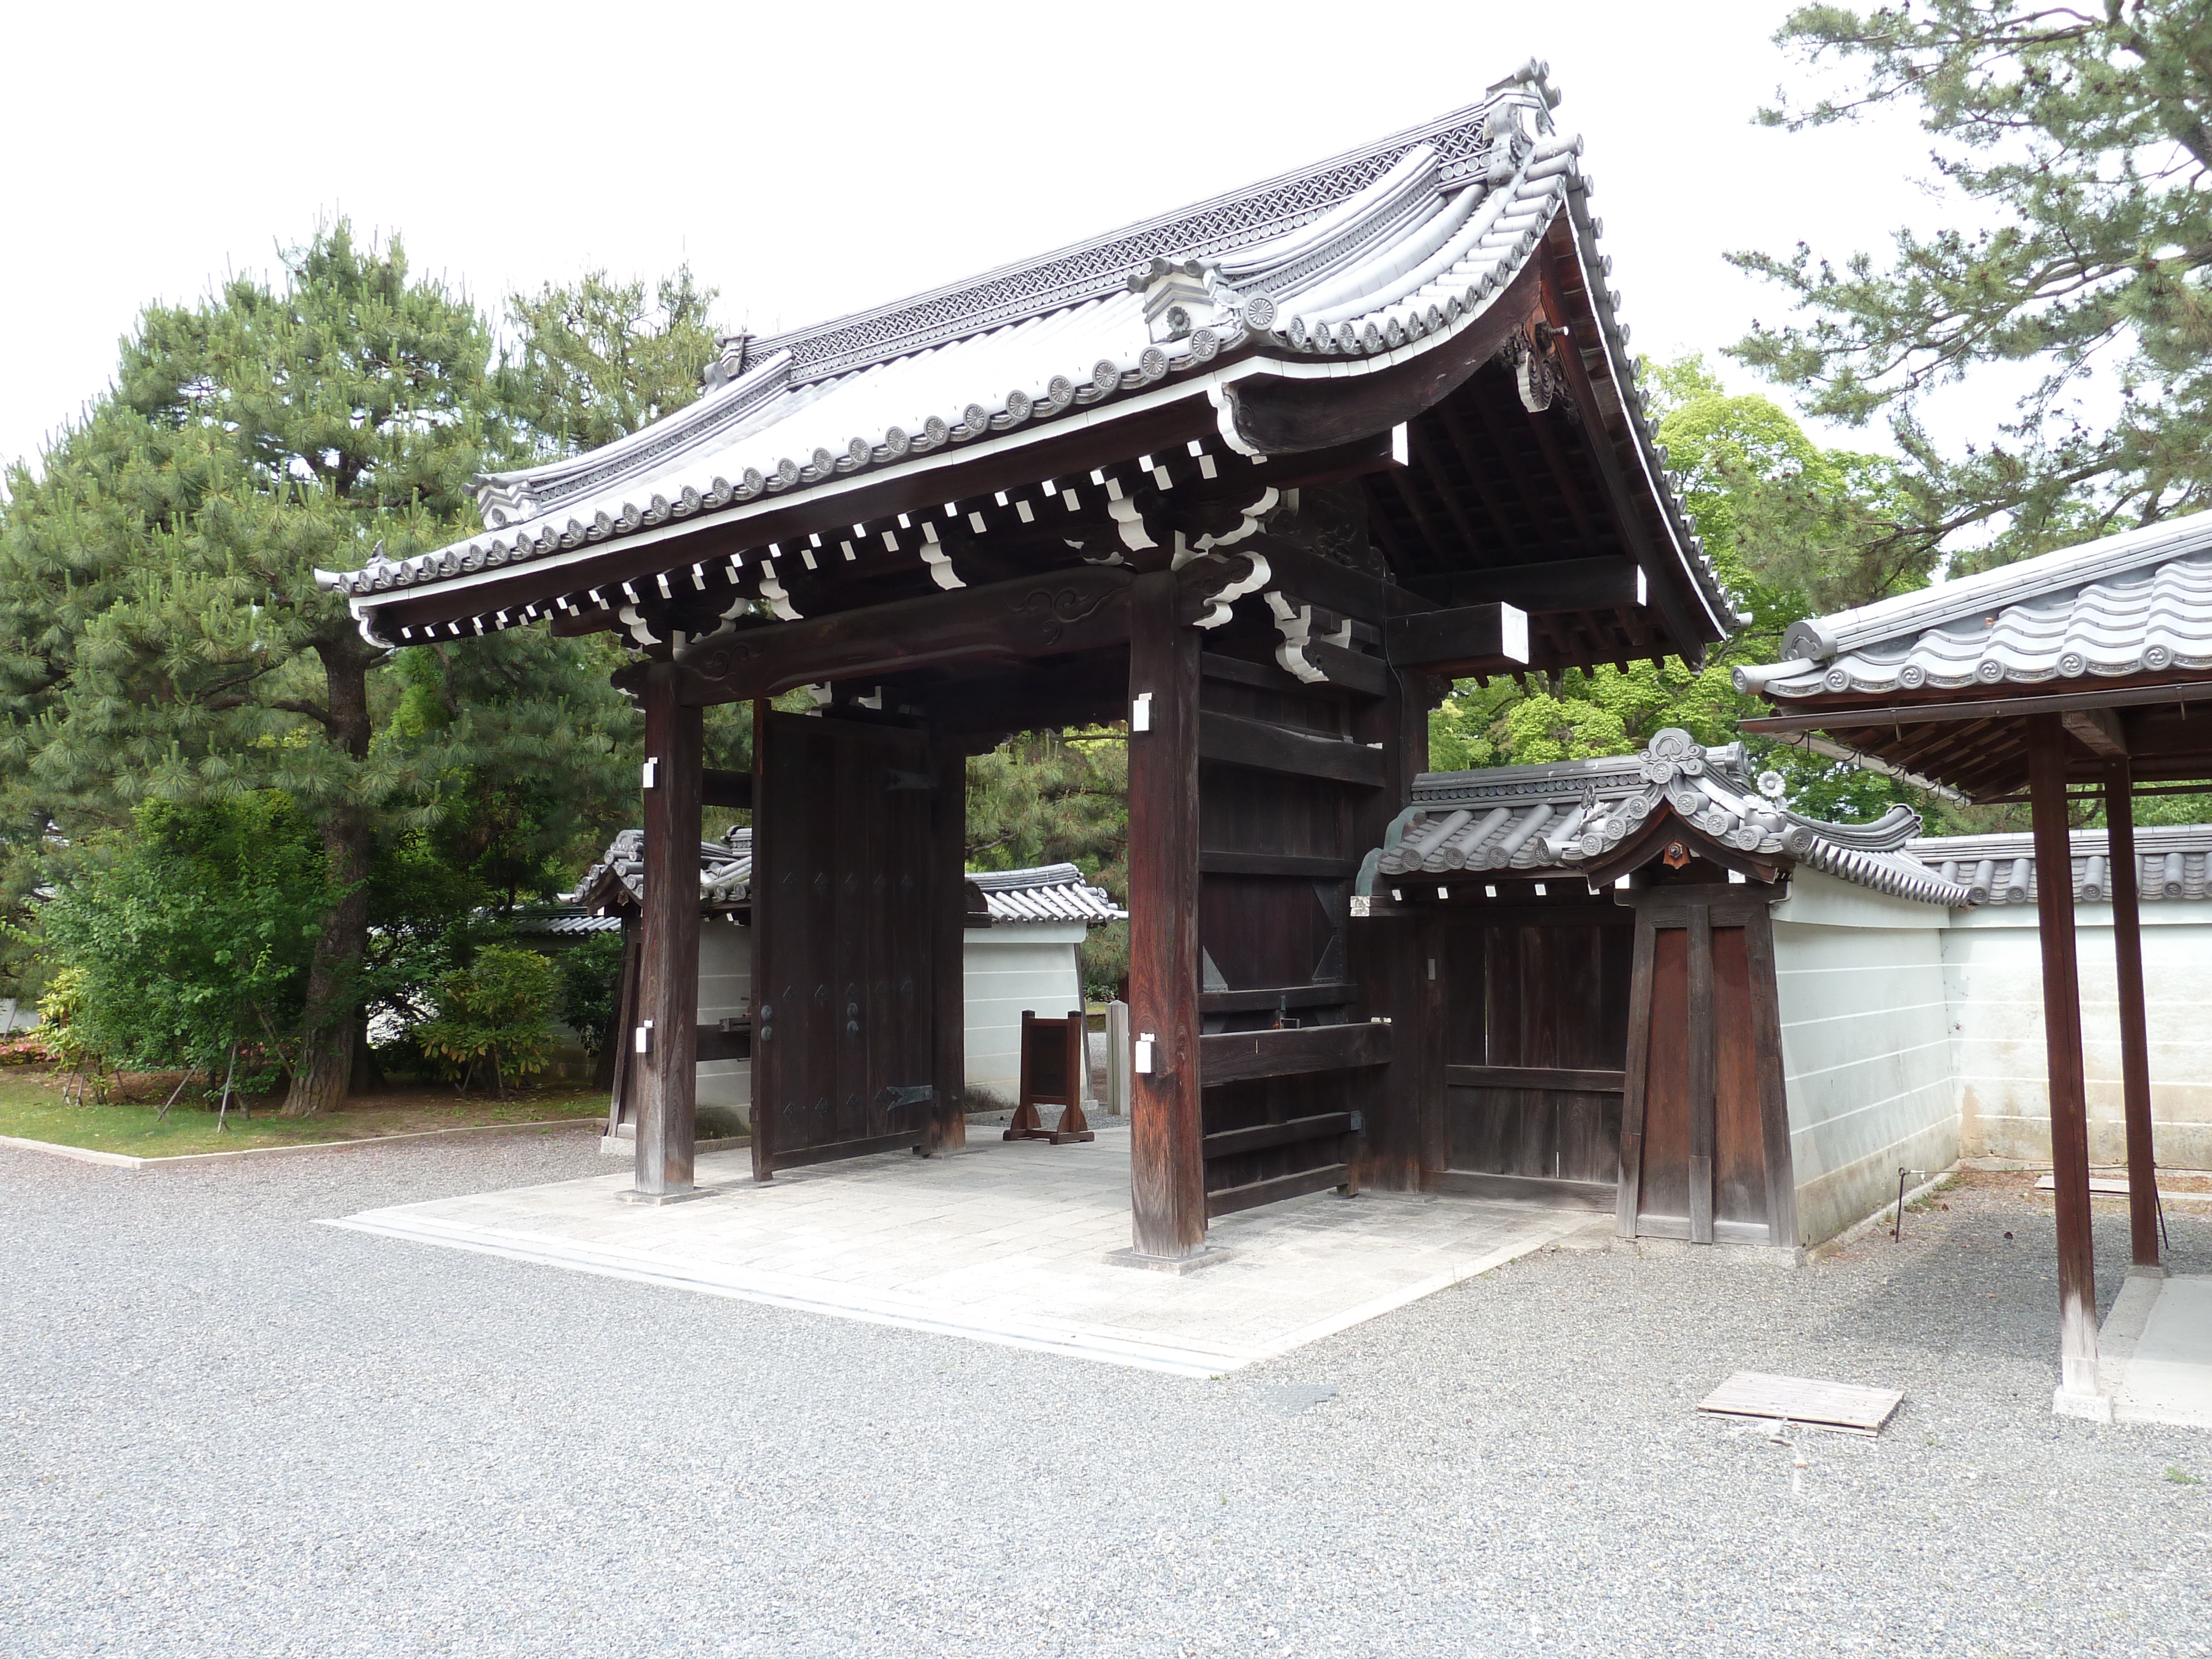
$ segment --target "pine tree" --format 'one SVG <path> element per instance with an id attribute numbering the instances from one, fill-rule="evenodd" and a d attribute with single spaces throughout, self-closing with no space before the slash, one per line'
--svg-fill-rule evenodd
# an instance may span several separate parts
<path id="1" fill-rule="evenodd" d="M 1765 112 L 1763 120 L 1794 128 L 1828 125 L 1883 105 L 1912 108 L 1936 143 L 1933 161 L 1948 194 L 1990 213 L 1996 229 L 1899 230 L 1887 264 L 1857 252 L 1839 269 L 1802 244 L 1791 256 L 1739 253 L 1734 262 L 1779 283 L 1807 319 L 1788 327 L 1753 327 L 1733 355 L 1804 394 L 1809 414 L 1858 424 L 1885 416 L 1913 467 L 1901 476 L 1904 513 L 1868 541 L 1875 556 L 1919 562 L 1961 532 L 1985 538 L 1961 567 L 2002 562 L 2212 504 L 2212 11 L 2166 0 L 2094 0 L 2081 6 L 2021 4 L 2015 0 L 1926 0 L 1866 12 L 1820 3 L 1794 11 L 1776 37 L 1808 62 L 1854 65 L 1864 76 L 1842 95 Z M 1948 456 L 1930 440 L 1918 413 L 1929 392 L 2002 362 L 2036 366 L 2041 374 L 1995 440 Z M 2107 392 L 2081 401 L 2100 374 Z"/>

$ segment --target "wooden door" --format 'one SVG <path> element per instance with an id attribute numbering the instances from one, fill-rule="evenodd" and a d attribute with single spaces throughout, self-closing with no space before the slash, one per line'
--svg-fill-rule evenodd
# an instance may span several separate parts
<path id="1" fill-rule="evenodd" d="M 1778 1020 L 1764 890 L 1658 889 L 1638 897 L 1639 921 L 1620 1148 L 1620 1231 L 1625 1236 L 1685 1238 L 1696 1243 L 1795 1243 L 1795 1203 L 1780 1064 Z"/>
<path id="2" fill-rule="evenodd" d="M 933 767 L 927 734 L 900 726 L 761 710 L 756 724 L 753 1150 L 757 1179 L 782 1169 L 924 1144 L 934 1116 L 933 1014 Z"/>

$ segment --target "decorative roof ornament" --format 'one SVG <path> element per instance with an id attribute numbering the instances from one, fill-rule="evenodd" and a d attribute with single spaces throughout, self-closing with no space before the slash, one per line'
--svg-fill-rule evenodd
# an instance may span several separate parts
<path id="1" fill-rule="evenodd" d="M 1967 884 L 1941 874 L 1906 849 L 1922 826 L 1918 814 L 1898 805 L 1869 824 L 1834 824 L 1791 812 L 1765 785 L 1752 781 L 1742 743 L 1707 747 L 1680 727 L 1656 732 L 1641 755 L 1422 775 L 1415 782 L 1413 802 L 1374 854 L 1364 884 L 1418 871 L 1425 876 L 1491 871 L 1534 879 L 1576 875 L 1651 825 L 1662 807 L 1723 850 L 1768 860 L 1782 858 L 1896 896 L 1954 907 L 1974 902 Z M 1695 843 L 1683 841 L 1685 864 Z"/>
<path id="2" fill-rule="evenodd" d="M 1127 280 L 1130 290 L 1141 295 L 1148 336 L 1154 343 L 1164 344 L 1188 338 L 1201 326 L 1231 331 L 1239 325 L 1243 299 L 1223 280 L 1218 262 L 1193 258 L 1177 261 L 1155 257 L 1148 270 L 1133 275 Z"/>

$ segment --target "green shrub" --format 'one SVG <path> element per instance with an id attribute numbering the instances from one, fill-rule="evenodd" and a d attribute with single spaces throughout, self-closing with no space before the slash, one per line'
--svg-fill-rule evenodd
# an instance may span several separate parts
<path id="1" fill-rule="evenodd" d="M 618 932 L 593 933 L 560 956 L 555 963 L 560 984 L 562 1015 L 589 1054 L 595 1055 L 604 1048 L 618 1015 L 618 1001 L 624 951 L 623 938 Z"/>
<path id="2" fill-rule="evenodd" d="M 507 1077 L 518 1078 L 543 1069 L 553 1039 L 552 1018 L 558 994 L 552 963 L 535 951 L 497 945 L 479 951 L 469 966 L 447 974 L 437 982 L 437 1014 L 415 1025 L 411 1033 L 422 1051 L 465 1091 L 479 1065 L 489 1066 L 495 1089 L 503 1093 Z"/>

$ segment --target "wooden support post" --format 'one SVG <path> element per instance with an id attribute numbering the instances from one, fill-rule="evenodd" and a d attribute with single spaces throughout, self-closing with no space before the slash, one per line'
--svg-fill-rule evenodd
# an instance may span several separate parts
<path id="1" fill-rule="evenodd" d="M 965 832 L 965 758 L 955 743 L 939 742 L 933 759 L 932 828 L 934 847 L 929 948 L 933 1103 L 924 1140 L 915 1150 L 925 1156 L 959 1150 L 965 1146 L 964 1050 L 965 1012 L 964 940 L 966 903 Z"/>
<path id="2" fill-rule="evenodd" d="M 2063 1395 L 2096 1395 L 2098 1336 L 2079 989 L 2066 793 L 2068 759 L 2065 730 L 2057 714 L 2032 715 L 2026 720 L 2035 860 L 2045 877 L 2037 883 L 2057 1243 Z"/>
<path id="3" fill-rule="evenodd" d="M 1131 593 L 1130 699 L 1128 787 L 1131 1017 L 1137 1062 L 1132 1079 L 1131 1178 L 1134 1253 L 1173 1261 L 1194 1255 L 1205 1249 L 1206 1218 L 1199 1044 L 1199 804 L 1198 743 L 1200 635 L 1176 623 L 1176 587 L 1171 574 L 1155 570 L 1138 576 Z"/>
<path id="4" fill-rule="evenodd" d="M 653 663 L 643 678 L 647 769 L 642 793 L 643 860 L 642 940 L 637 1024 L 622 1037 L 629 1043 L 637 1107 L 635 1192 L 650 1200 L 681 1196 L 693 1189 L 696 1067 L 696 1048 L 700 915 L 699 852 L 702 825 L 702 710 L 678 703 L 678 671 L 672 664 Z"/>
<path id="5" fill-rule="evenodd" d="M 1649 915 L 1638 915 L 1632 969 L 1628 1036 L 1625 1062 L 1625 1091 L 1616 1193 L 1616 1232 L 1622 1238 L 1637 1237 L 1640 1206 L 1643 1142 L 1649 1082 L 1652 998 L 1655 994 L 1656 930 Z"/>
<path id="6" fill-rule="evenodd" d="M 2108 760 L 2105 768 L 2106 813 L 2109 836 L 2106 884 L 2112 905 L 2126 1152 L 2129 1177 L 2132 1263 L 2153 1269 L 2160 1266 L 2154 1148 L 2150 1094 L 2144 978 L 2141 948 L 2138 866 L 2132 815 L 2132 768 L 2127 757 Z"/>

